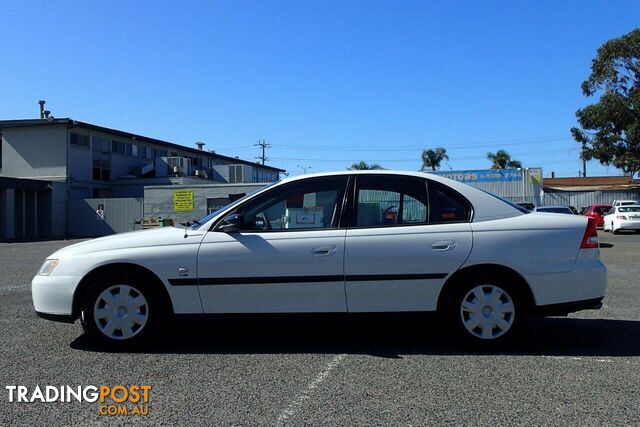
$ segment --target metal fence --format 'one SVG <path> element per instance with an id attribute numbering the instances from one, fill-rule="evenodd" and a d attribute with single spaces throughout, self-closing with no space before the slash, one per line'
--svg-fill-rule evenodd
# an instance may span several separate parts
<path id="1" fill-rule="evenodd" d="M 553 205 L 569 205 L 578 208 L 595 204 L 610 204 L 615 200 L 633 200 L 640 201 L 640 190 L 624 191 L 565 191 L 557 192 L 546 190 L 542 201 L 544 205 L 548 206 Z"/>
<path id="2" fill-rule="evenodd" d="M 135 230 L 135 221 L 140 221 L 143 216 L 143 198 L 100 198 L 98 199 L 89 199 L 69 200 L 67 213 L 68 217 L 68 228 L 67 235 L 75 237 L 95 237 Z"/>

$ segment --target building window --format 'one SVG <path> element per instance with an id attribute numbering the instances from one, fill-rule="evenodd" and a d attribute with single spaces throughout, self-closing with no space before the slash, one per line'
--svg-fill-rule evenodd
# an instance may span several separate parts
<path id="1" fill-rule="evenodd" d="M 110 181 L 110 164 L 111 142 L 109 139 L 95 136 L 92 139 L 92 153 L 93 179 L 97 181 Z"/>
<path id="2" fill-rule="evenodd" d="M 106 153 L 110 153 L 111 149 L 111 144 L 109 139 L 101 137 L 94 136 L 92 139 L 93 151 L 96 152 Z"/>
<path id="3" fill-rule="evenodd" d="M 110 181 L 110 160 L 102 158 L 95 158 L 94 156 L 93 163 L 93 180 L 102 181 Z"/>
<path id="4" fill-rule="evenodd" d="M 243 166 L 241 165 L 229 165 L 229 177 L 228 182 L 231 183 L 240 183 L 244 182 L 243 179 Z"/>
<path id="5" fill-rule="evenodd" d="M 140 157 L 143 159 L 152 160 L 153 158 L 153 153 L 151 148 L 150 147 L 142 146 L 140 148 Z"/>
<path id="6" fill-rule="evenodd" d="M 123 155 L 125 154 L 125 143 L 121 141 L 113 140 L 112 141 L 112 153 Z"/>
<path id="7" fill-rule="evenodd" d="M 134 143 L 126 143 L 125 153 L 127 156 L 134 157 L 138 157 L 138 145 Z"/>
<path id="8" fill-rule="evenodd" d="M 82 147 L 89 148 L 89 136 L 80 134 L 72 132 L 70 134 L 70 144 L 73 145 Z"/>

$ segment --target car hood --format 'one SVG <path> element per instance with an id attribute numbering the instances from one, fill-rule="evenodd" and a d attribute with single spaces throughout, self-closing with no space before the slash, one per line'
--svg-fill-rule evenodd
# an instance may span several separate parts
<path id="1" fill-rule="evenodd" d="M 196 230 L 188 230 L 189 239 L 185 239 L 185 229 L 174 227 L 161 227 L 156 229 L 135 231 L 111 235 L 81 242 L 64 247 L 47 258 L 55 259 L 68 258 L 76 255 L 122 249 L 181 244 L 190 243 L 199 243 L 204 232 Z"/>

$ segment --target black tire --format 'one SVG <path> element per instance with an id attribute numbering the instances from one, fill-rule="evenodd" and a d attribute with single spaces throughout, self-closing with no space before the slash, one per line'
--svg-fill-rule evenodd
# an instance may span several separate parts
<path id="1" fill-rule="evenodd" d="M 461 282 L 454 285 L 456 288 L 452 293 L 447 309 L 447 317 L 456 334 L 466 342 L 477 348 L 488 349 L 499 348 L 512 342 L 526 323 L 528 307 L 527 301 L 521 284 L 509 279 L 500 279 L 489 276 L 482 276 L 478 277 L 466 277 L 467 281 Z M 492 337 L 488 338 L 479 336 L 483 331 L 484 327 L 480 323 L 472 333 L 465 324 L 465 320 L 473 324 L 472 317 L 476 315 L 463 310 L 462 305 L 466 299 L 468 303 L 470 298 L 477 300 L 472 291 L 482 286 L 482 291 L 486 294 L 497 288 L 503 293 L 499 300 L 499 307 L 510 301 L 513 307 L 513 311 L 509 317 L 504 313 L 498 313 L 499 309 L 494 308 L 495 312 L 483 313 L 480 322 L 487 320 L 491 323 L 498 316 L 511 325 L 502 333 L 497 329 L 492 329 Z"/>
<path id="2" fill-rule="evenodd" d="M 128 275 L 123 271 L 118 280 L 115 276 L 108 276 L 100 279 L 91 285 L 85 294 L 81 304 L 81 325 L 88 336 L 99 343 L 117 349 L 126 349 L 136 347 L 148 341 L 158 330 L 165 317 L 163 300 L 158 292 L 154 292 L 153 283 L 149 283 L 145 278 L 135 275 Z M 132 299 L 142 295 L 147 304 L 129 312 L 124 314 L 117 320 L 124 322 L 128 316 L 139 315 L 147 318 L 143 325 L 134 324 L 130 329 L 132 333 L 131 337 L 126 337 L 122 328 L 118 337 L 118 327 L 113 331 L 112 336 L 105 334 L 104 328 L 108 323 L 105 318 L 96 320 L 94 309 L 97 309 L 98 299 L 109 289 L 113 289 L 110 293 L 120 298 L 119 293 L 113 293 L 121 286 L 126 286 L 131 289 L 128 294 Z M 115 310 L 119 310 L 119 303 L 114 303 Z M 111 309 L 110 305 L 105 305 L 103 309 Z M 103 299 L 100 303 L 104 303 Z"/>
<path id="3" fill-rule="evenodd" d="M 619 234 L 619 230 L 615 230 L 613 227 L 613 223 L 611 226 L 612 234 L 616 235 Z"/>

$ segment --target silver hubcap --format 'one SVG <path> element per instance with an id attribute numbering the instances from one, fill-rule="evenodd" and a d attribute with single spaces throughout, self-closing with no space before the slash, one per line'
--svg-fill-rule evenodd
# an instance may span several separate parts
<path id="1" fill-rule="evenodd" d="M 148 303 L 144 296 L 140 291 L 133 287 L 128 285 L 114 285 L 103 291 L 97 298 L 94 308 L 94 320 L 99 330 L 106 336 L 112 339 L 119 340 L 129 339 L 139 333 L 144 327 L 148 319 L 149 313 Z"/>
<path id="2" fill-rule="evenodd" d="M 515 308 L 512 300 L 508 293 L 499 287 L 492 285 L 480 285 L 469 291 L 463 299 L 461 305 L 460 312 L 463 324 L 469 333 L 479 338 L 490 340 L 497 338 L 503 335 L 512 327 L 515 316 Z"/>

